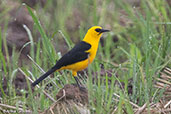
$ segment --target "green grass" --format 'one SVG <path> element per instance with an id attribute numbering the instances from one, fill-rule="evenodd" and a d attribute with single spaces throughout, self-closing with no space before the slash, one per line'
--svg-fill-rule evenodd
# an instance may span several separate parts
<path id="1" fill-rule="evenodd" d="M 114 1 L 110 0 L 104 1 L 95 1 L 87 0 L 84 2 L 79 1 L 75 2 L 74 0 L 64 1 L 60 0 L 55 2 L 49 1 L 41 11 L 37 10 L 40 8 L 39 4 L 36 8 L 34 13 L 27 5 L 27 8 L 34 21 L 34 32 L 30 33 L 28 29 L 26 33 L 29 33 L 30 43 L 26 44 L 31 46 L 31 51 L 29 56 L 33 59 L 29 65 L 25 65 L 23 64 L 21 68 L 27 76 L 31 77 L 34 80 L 38 78 L 43 73 L 42 69 L 46 71 L 61 57 L 59 46 L 62 41 L 66 46 L 67 50 L 71 49 L 77 41 L 83 38 L 88 28 L 94 25 L 100 25 L 107 29 L 110 28 L 111 32 L 103 35 L 103 46 L 99 44 L 99 48 L 95 61 L 88 67 L 88 78 L 85 84 L 89 91 L 89 106 L 91 113 L 104 114 L 112 113 L 117 106 L 117 113 L 123 113 L 123 107 L 127 113 L 132 114 L 133 112 L 133 107 L 130 103 L 130 101 L 140 106 L 146 103 L 148 107 L 153 97 L 153 102 L 157 102 L 163 95 L 163 90 L 159 90 L 154 87 L 154 83 L 160 75 L 159 72 L 166 66 L 171 68 L 171 26 L 170 22 L 171 16 L 170 17 L 171 10 L 165 0 L 143 0 L 139 8 L 119 0 Z M 9 57 L 6 39 L 6 35 L 4 31 L 7 31 L 7 27 L 8 19 L 1 18 L 0 22 L 5 22 L 5 26 L 2 33 L 2 28 L 0 28 L 0 47 L 2 47 L 2 42 L 5 52 L 5 56 L 0 49 L 0 74 L 1 80 L 0 87 L 2 95 L 2 99 L 1 103 L 16 106 L 22 102 L 22 107 L 31 109 L 34 113 L 38 113 L 38 110 L 42 111 L 48 108 L 53 103 L 50 99 L 46 98 L 42 91 L 47 83 L 43 83 L 40 89 L 36 89 L 33 94 L 30 87 L 28 91 L 20 90 L 23 96 L 17 96 L 12 82 L 17 74 L 16 73 L 19 67 L 17 61 L 20 54 L 13 49 L 11 58 Z M 62 76 L 59 72 L 54 73 L 55 78 L 49 78 L 48 83 L 53 82 L 53 86 L 52 90 L 49 94 L 54 98 L 58 91 L 66 84 L 75 82 L 70 73 L 63 71 Z M 106 80 L 100 80 L 100 64 L 103 64 L 105 70 L 110 70 L 112 75 L 110 78 L 107 73 L 102 77 Z M 98 72 L 98 79 L 96 80 L 96 84 L 92 84 L 92 72 Z M 124 16 L 128 20 L 125 26 L 120 25 L 120 16 Z M 4 75 L 7 80 L 7 93 L 4 92 L 3 87 L 3 79 Z M 128 90 L 127 86 L 131 78 L 132 90 L 132 94 L 128 94 Z M 36 32 L 39 32 L 41 36 L 37 42 L 34 42 L 34 37 Z M 113 42 L 113 37 L 117 37 L 119 42 Z M 0 18 L 7 13 L 6 9 L 0 16 Z M 121 9 L 127 15 L 120 14 Z M 77 11 L 77 18 L 73 13 L 75 11 Z M 25 93 L 29 93 L 28 97 L 25 97 Z M 40 94 L 36 99 L 33 97 Z M 79 24 L 77 28 L 77 20 Z M 72 30 L 68 30 L 69 26 Z M 27 79 L 28 86 L 30 84 Z M 116 95 L 120 95 L 119 99 Z M 126 85 L 121 85 L 122 82 Z M 79 21 L 76 19 L 80 17 Z"/>

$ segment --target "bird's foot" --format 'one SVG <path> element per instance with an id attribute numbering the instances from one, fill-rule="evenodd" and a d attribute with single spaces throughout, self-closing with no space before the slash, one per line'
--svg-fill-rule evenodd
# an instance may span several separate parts
<path id="1" fill-rule="evenodd" d="M 87 89 L 83 86 L 81 86 L 81 83 L 77 77 L 74 77 L 76 81 L 77 85 L 81 91 L 85 91 Z"/>

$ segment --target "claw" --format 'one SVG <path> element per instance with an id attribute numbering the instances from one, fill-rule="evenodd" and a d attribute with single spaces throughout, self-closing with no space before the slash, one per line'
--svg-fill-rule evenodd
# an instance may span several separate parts
<path id="1" fill-rule="evenodd" d="M 81 83 L 79 79 L 75 76 L 74 78 L 75 78 L 77 85 L 81 91 L 86 91 L 86 88 L 82 86 L 81 87 Z"/>

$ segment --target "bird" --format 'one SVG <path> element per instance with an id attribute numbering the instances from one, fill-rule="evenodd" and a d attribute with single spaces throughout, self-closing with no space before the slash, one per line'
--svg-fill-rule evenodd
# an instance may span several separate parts
<path id="1" fill-rule="evenodd" d="M 56 71 L 60 71 L 66 69 L 70 70 L 72 71 L 72 75 L 74 78 L 79 88 L 80 86 L 81 88 L 81 84 L 77 77 L 77 72 L 83 70 L 88 67 L 88 65 L 92 63 L 96 55 L 98 48 L 98 47 L 100 40 L 101 37 L 104 32 L 108 32 L 111 30 L 105 29 L 104 29 L 100 26 L 92 26 L 87 32 L 83 40 L 78 43 L 69 51 L 60 58 L 53 67 L 52 67 L 45 73 L 41 76 L 35 81 L 32 84 L 33 88 L 35 86 L 51 74 L 55 72 Z"/>

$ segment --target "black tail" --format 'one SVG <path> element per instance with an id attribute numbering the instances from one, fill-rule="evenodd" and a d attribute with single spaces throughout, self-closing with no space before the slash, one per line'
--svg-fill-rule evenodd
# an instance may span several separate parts
<path id="1" fill-rule="evenodd" d="M 40 77 L 38 78 L 40 79 L 38 79 L 32 83 L 32 86 L 35 86 L 47 77 L 51 74 L 57 70 L 57 68 L 53 68 L 55 67 L 52 68 Z"/>

